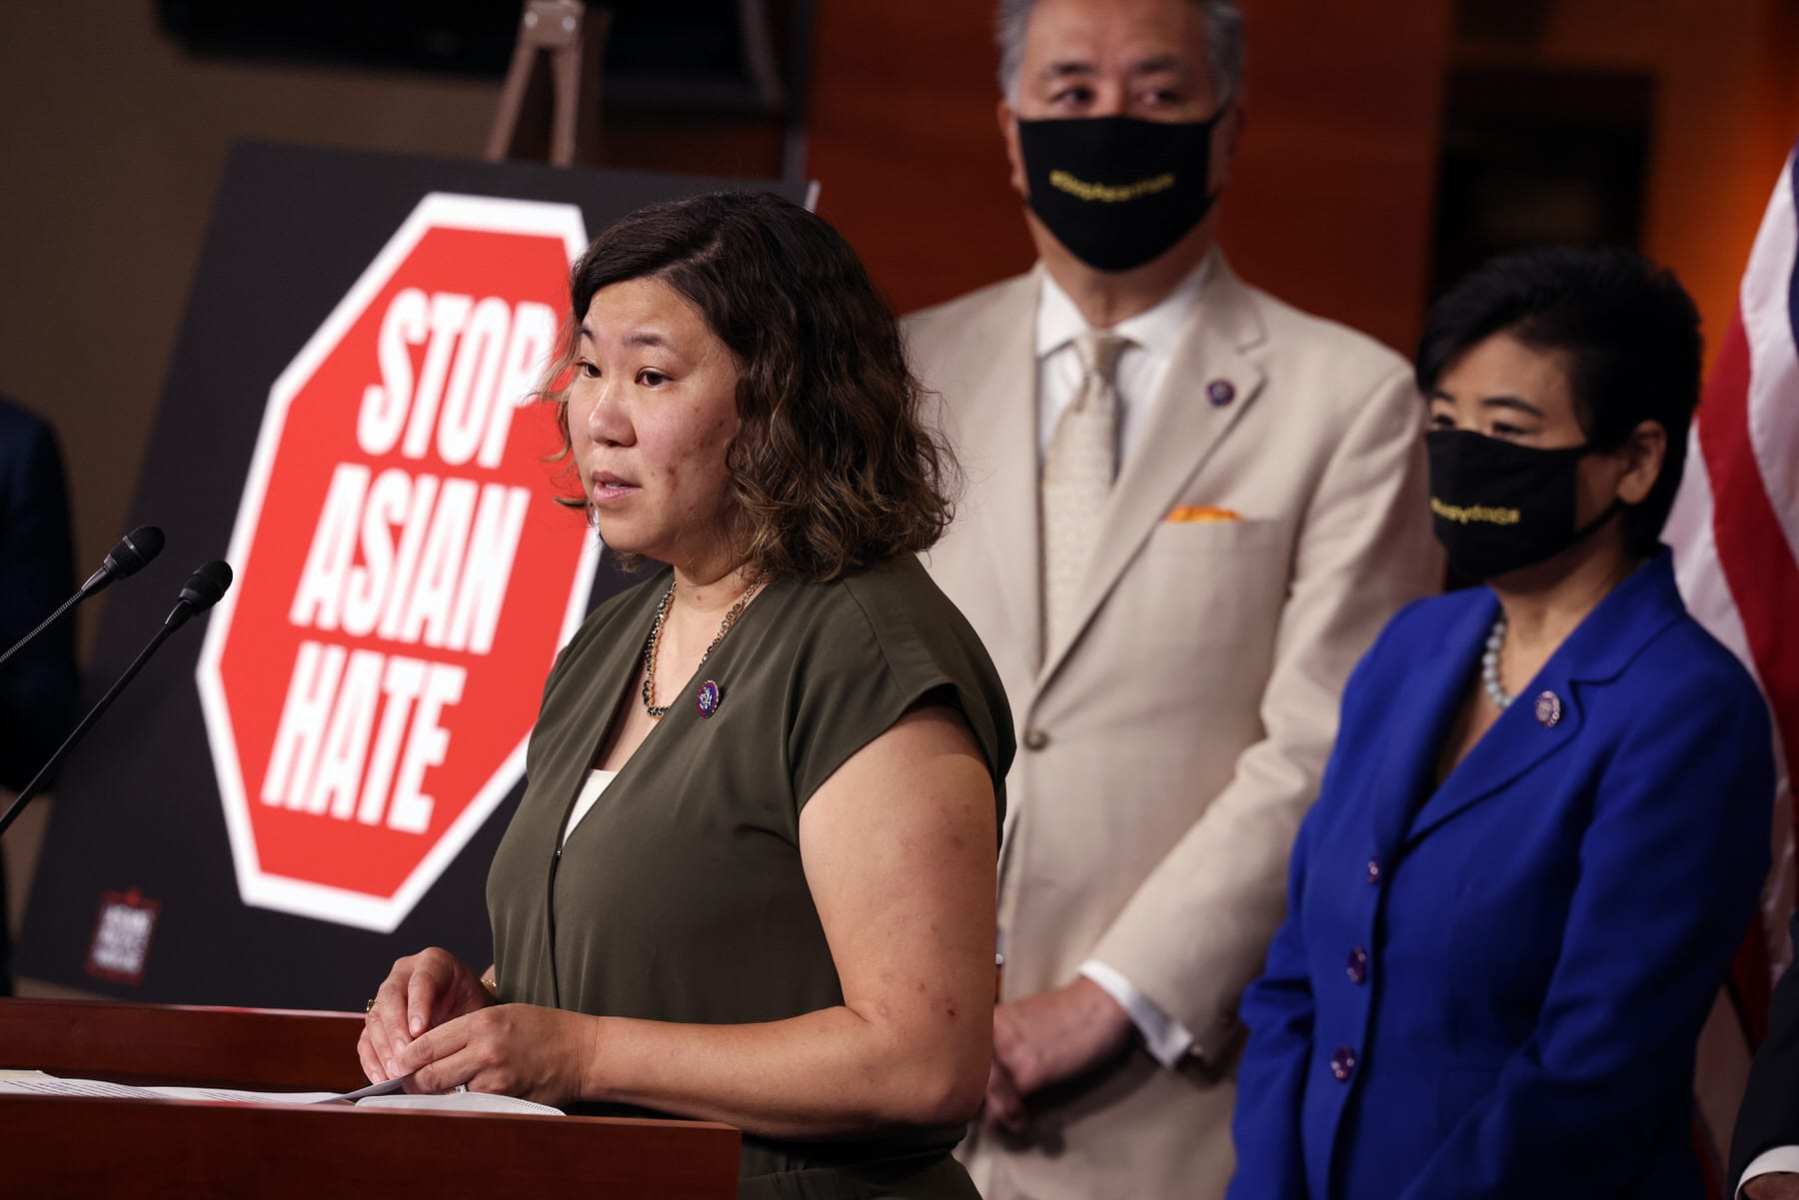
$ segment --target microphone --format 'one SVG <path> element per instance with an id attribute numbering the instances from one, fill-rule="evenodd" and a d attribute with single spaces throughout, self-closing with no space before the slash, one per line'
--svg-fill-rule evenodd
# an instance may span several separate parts
<path id="1" fill-rule="evenodd" d="M 194 615 L 210 608 L 221 598 L 233 581 L 233 573 L 229 565 L 221 560 L 214 560 L 203 565 L 191 574 L 180 590 L 176 604 L 164 622 L 165 628 L 171 633 Z"/>
<path id="2" fill-rule="evenodd" d="M 165 539 L 159 527 L 147 525 L 138 527 L 122 537 L 105 557 L 102 566 L 83 584 L 79 595 L 85 598 L 102 590 L 115 579 L 128 577 L 156 558 L 163 548 Z"/>
<path id="3" fill-rule="evenodd" d="M 145 525 L 137 528 L 122 537 L 105 557 L 102 566 L 91 575 L 78 591 L 0 657 L 0 666 L 35 639 L 77 604 L 102 590 L 114 580 L 132 575 L 155 558 L 163 548 L 165 539 L 162 531 L 157 526 Z"/>
<path id="4" fill-rule="evenodd" d="M 39 771 L 25 786 L 0 820 L 1 837 L 63 759 L 136 676 L 152 655 L 170 636 L 194 615 L 211 607 L 221 598 L 232 582 L 232 571 L 226 562 L 216 560 L 205 564 L 192 573 L 181 589 L 174 608 L 151 640 L 68 736 Z M 123 573 L 128 574 L 143 563 L 139 562 Z"/>

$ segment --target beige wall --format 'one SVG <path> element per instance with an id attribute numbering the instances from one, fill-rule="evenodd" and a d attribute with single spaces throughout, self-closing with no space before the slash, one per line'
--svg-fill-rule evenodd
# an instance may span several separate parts
<path id="1" fill-rule="evenodd" d="M 59 428 L 70 473 L 79 569 L 86 573 L 122 531 L 227 148 L 234 139 L 264 139 L 453 155 L 478 154 L 490 121 L 498 84 L 421 75 L 234 65 L 191 59 L 155 29 L 151 0 L 30 0 L 5 4 L 0 19 L 0 261 L 0 388 L 49 417 Z M 224 549 L 181 545 L 171 529 L 171 549 L 197 562 Z M 90 646 L 96 621 L 84 616 L 83 643 Z"/>

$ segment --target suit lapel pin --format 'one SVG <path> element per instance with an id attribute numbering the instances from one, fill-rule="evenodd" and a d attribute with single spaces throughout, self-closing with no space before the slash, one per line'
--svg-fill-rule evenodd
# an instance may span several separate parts
<path id="1" fill-rule="evenodd" d="M 703 719 L 709 719 L 716 713 L 722 702 L 722 692 L 716 681 L 707 680 L 699 688 L 696 697 L 696 706 L 699 716 Z"/>
<path id="2" fill-rule="evenodd" d="M 1558 695 L 1552 691 L 1545 690 L 1536 699 L 1534 713 L 1538 722 L 1547 728 L 1551 728 L 1558 724 L 1562 717 L 1562 703 Z"/>
<path id="3" fill-rule="evenodd" d="M 1235 386 L 1227 379 L 1220 378 L 1210 381 L 1206 386 L 1206 395 L 1211 405 L 1216 408 L 1221 408 L 1229 405 L 1235 399 Z"/>

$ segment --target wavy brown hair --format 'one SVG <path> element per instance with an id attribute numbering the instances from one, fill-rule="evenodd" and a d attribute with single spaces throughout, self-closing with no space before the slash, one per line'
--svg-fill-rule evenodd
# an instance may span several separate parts
<path id="1" fill-rule="evenodd" d="M 935 544 L 950 521 L 957 470 L 952 452 L 924 421 L 924 391 L 908 367 L 897 322 L 850 247 L 828 222 L 769 192 L 713 193 L 639 209 L 606 229 L 572 269 L 569 325 L 540 395 L 557 404 L 563 458 L 573 458 L 565 400 L 578 350 L 579 327 L 595 294 L 611 284 L 642 278 L 660 279 L 691 303 L 734 356 L 740 373 L 736 399 L 741 428 L 726 450 L 726 464 L 738 527 L 732 532 L 747 563 L 769 578 L 789 575 L 821 582 Z"/>

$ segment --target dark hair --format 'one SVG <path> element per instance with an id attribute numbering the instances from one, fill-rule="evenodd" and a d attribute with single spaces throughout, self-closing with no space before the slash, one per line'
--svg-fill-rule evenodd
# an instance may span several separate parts
<path id="1" fill-rule="evenodd" d="M 1238 0 L 1194 0 L 1202 14 L 1215 103 L 1221 104 L 1239 94 L 1245 59 L 1243 15 Z M 1002 95 L 1010 101 L 1016 100 L 1016 86 L 1023 59 L 1030 18 L 1038 0 L 999 0 L 996 18 L 996 40 L 1000 51 L 999 80 Z"/>
<path id="2" fill-rule="evenodd" d="M 1644 556 L 1654 552 L 1683 475 L 1690 424 L 1699 400 L 1702 348 L 1698 311 L 1675 275 L 1626 250 L 1559 247 L 1525 251 L 1493 259 L 1460 281 L 1431 307 L 1415 361 L 1417 384 L 1427 397 L 1451 363 L 1487 337 L 1504 332 L 1537 350 L 1565 354 L 1576 418 L 1590 445 L 1601 450 L 1616 449 L 1643 420 L 1656 421 L 1666 431 L 1667 445 L 1661 472 L 1644 500 L 1621 514 L 1627 547 Z"/>
<path id="3" fill-rule="evenodd" d="M 897 322 L 850 247 L 826 221 L 769 192 L 717 192 L 640 209 L 605 229 L 572 270 L 570 323 L 540 395 L 557 403 L 564 458 L 571 453 L 565 401 L 581 322 L 595 293 L 610 285 L 639 278 L 657 278 L 691 302 L 734 356 L 740 373 L 736 402 L 742 427 L 727 449 L 726 464 L 740 527 L 733 532 L 747 561 L 762 574 L 824 580 L 933 545 L 950 522 L 956 467 L 951 451 L 924 423 L 923 390 L 909 370 Z"/>

